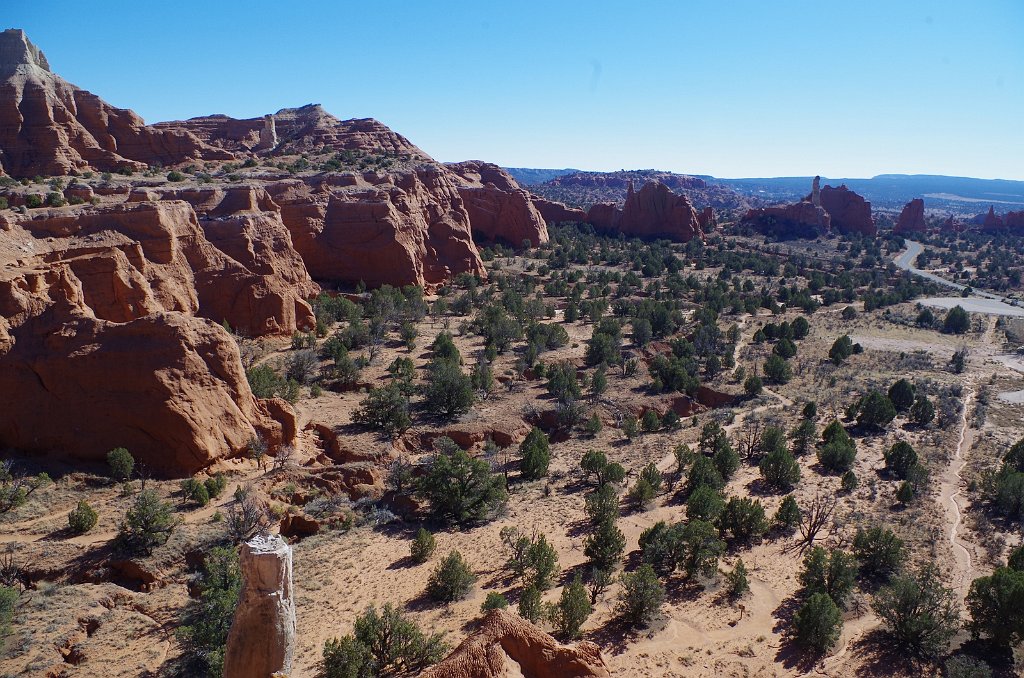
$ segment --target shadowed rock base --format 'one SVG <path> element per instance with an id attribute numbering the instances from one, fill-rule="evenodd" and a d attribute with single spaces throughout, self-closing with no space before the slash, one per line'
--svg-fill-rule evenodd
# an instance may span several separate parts
<path id="1" fill-rule="evenodd" d="M 287 675 L 291 672 L 296 636 L 296 620 L 292 581 L 292 550 L 277 534 L 265 537 L 256 537 L 242 546 L 240 560 L 243 582 L 238 604 L 226 646 L 223 673 L 224 678 L 269 678 L 276 675 Z"/>

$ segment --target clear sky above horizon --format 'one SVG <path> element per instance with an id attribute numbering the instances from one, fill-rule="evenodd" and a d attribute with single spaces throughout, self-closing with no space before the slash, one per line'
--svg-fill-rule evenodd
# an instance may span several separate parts
<path id="1" fill-rule="evenodd" d="M 777 0 L 618 2 L 607 0 L 498 3 L 397 0 L 388 3 L 225 1 L 132 2 L 116 0 L 91 5 L 63 0 L 3 0 L 3 28 L 20 27 L 45 52 L 55 73 L 117 106 L 131 108 L 151 122 L 216 113 L 248 117 L 315 102 L 340 118 L 375 117 L 441 161 L 481 159 L 507 166 L 602 170 L 653 168 L 723 177 L 794 176 L 865 177 L 883 173 L 939 174 L 1024 180 L 1024 4 L 1023 0 L 814 2 Z"/>

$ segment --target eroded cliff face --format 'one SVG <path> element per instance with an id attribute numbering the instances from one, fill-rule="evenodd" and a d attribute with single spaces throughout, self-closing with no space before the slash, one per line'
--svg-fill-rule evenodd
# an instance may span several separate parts
<path id="1" fill-rule="evenodd" d="M 255 330 L 294 330 L 296 321 L 311 323 L 312 315 L 303 299 L 313 283 L 300 270 L 293 275 L 301 281 L 289 285 L 279 275 L 248 269 L 208 240 L 191 206 L 180 200 L 41 211 L 4 217 L 0 227 L 0 388 L 12 397 L 0 426 L 0 443 L 13 448 L 100 460 L 113 447 L 124 446 L 154 471 L 173 475 L 197 471 L 217 459 L 242 452 L 253 435 L 262 435 L 273 446 L 291 442 L 296 434 L 294 416 L 285 402 L 257 401 L 249 388 L 235 342 L 219 324 L 221 315 L 235 326 Z"/>
<path id="2" fill-rule="evenodd" d="M 827 185 L 820 190 L 821 205 L 829 214 L 832 228 L 837 232 L 847 234 L 854 233 L 871 236 L 875 236 L 877 231 L 871 211 L 871 203 L 845 186 L 833 187 Z"/>
<path id="3" fill-rule="evenodd" d="M 502 241 L 517 247 L 524 241 L 528 241 L 535 247 L 548 241 L 547 225 L 544 218 L 536 207 L 530 194 L 519 187 L 515 180 L 499 166 L 481 161 L 468 161 L 447 166 L 462 179 L 458 189 L 467 210 L 473 233 L 478 239 L 486 241 Z"/>
<path id="4" fill-rule="evenodd" d="M 111 106 L 92 93 L 79 89 L 51 71 L 46 57 L 19 29 L 10 29 L 0 33 L 0 169 L 13 177 L 60 175 L 79 169 L 115 170 L 126 167 L 136 169 L 155 164 L 168 165 L 196 159 L 232 159 L 232 154 L 206 145 L 189 132 L 175 130 L 157 130 L 146 126 L 141 118 L 131 111 Z"/>
<path id="5" fill-rule="evenodd" d="M 458 273 L 468 272 L 482 277 L 486 275 L 471 233 L 469 217 L 452 175 L 439 166 L 423 164 L 410 171 L 397 173 L 333 174 L 269 183 L 266 188 L 281 209 L 282 217 L 309 272 L 316 280 L 353 283 L 361 280 L 371 286 L 417 284 L 427 286 L 440 284 Z"/>
<path id="6" fill-rule="evenodd" d="M 830 230 L 830 216 L 822 207 L 816 206 L 809 200 L 791 204 L 751 209 L 744 216 L 740 222 L 751 226 L 762 233 L 782 239 L 799 238 L 812 238 L 828 234 Z"/>

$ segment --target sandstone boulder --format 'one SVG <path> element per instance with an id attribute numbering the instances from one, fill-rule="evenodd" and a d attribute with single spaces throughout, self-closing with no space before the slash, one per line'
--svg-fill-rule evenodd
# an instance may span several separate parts
<path id="1" fill-rule="evenodd" d="M 894 229 L 894 233 L 921 233 L 927 231 L 927 225 L 924 218 L 924 204 L 923 199 L 917 198 L 907 203 L 901 212 L 900 216 Z"/>
<path id="2" fill-rule="evenodd" d="M 479 628 L 470 635 L 446 658 L 421 674 L 421 678 L 506 678 L 517 674 L 531 678 L 594 678 L 611 676 L 596 644 L 584 641 L 571 645 L 561 645 L 553 638 L 516 614 L 503 610 L 492 610 L 486 617 Z"/>
<path id="3" fill-rule="evenodd" d="M 290 675 L 296 641 L 296 620 L 292 572 L 292 549 L 278 535 L 259 536 L 242 545 L 240 556 L 242 586 L 225 650 L 223 674 L 224 678 L 271 678 L 276 675 Z"/>

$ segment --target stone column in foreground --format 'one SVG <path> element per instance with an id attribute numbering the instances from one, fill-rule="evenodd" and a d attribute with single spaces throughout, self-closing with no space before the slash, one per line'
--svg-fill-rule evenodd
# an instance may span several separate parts
<path id="1" fill-rule="evenodd" d="M 243 581 L 238 603 L 226 645 L 223 678 L 269 678 L 276 674 L 289 675 L 295 647 L 296 623 L 292 576 L 292 549 L 279 535 L 256 536 L 241 547 L 240 564 Z"/>

